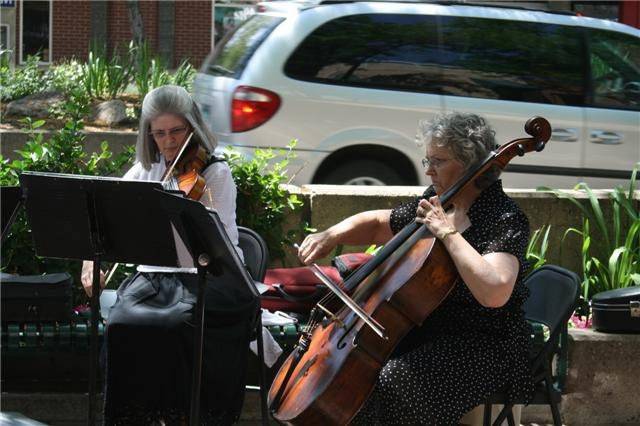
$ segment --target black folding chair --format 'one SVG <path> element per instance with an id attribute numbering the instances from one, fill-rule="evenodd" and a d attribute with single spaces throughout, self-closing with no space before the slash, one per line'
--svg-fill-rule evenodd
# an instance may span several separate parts
<path id="1" fill-rule="evenodd" d="M 254 231 L 245 227 L 238 227 L 239 235 L 239 246 L 243 252 L 246 267 L 255 282 L 262 282 L 265 276 L 269 257 L 268 250 L 266 243 L 262 237 Z M 260 394 L 262 423 L 266 425 L 269 417 L 267 403 L 267 394 L 266 373 L 264 359 L 261 313 L 257 314 L 255 329 L 257 342 L 259 365 L 259 386 Z"/>
<path id="2" fill-rule="evenodd" d="M 566 359 L 566 352 L 567 324 L 576 307 L 579 298 L 580 280 L 575 273 L 555 265 L 545 265 L 530 274 L 525 281 L 525 285 L 530 289 L 530 295 L 523 307 L 526 319 L 535 325 L 539 324 L 548 327 L 549 338 L 545 340 L 539 331 L 534 338 L 534 349 L 531 355 L 531 366 L 534 377 L 535 393 L 529 404 L 534 405 L 549 405 L 555 426 L 560 426 L 562 423 L 558 405 L 561 401 L 563 376 L 553 370 L 554 358 Z M 510 426 L 515 424 L 512 409 L 515 404 L 523 404 L 524 401 L 509 401 L 506 392 L 493 394 L 485 402 L 484 409 L 483 426 L 491 425 L 492 404 L 499 404 L 504 405 L 493 425 L 500 425 L 506 417 Z"/>

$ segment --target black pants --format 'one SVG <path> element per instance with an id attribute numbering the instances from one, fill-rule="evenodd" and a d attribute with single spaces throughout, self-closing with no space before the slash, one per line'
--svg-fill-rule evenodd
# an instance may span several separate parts
<path id="1" fill-rule="evenodd" d="M 178 424 L 187 420 L 189 412 L 194 335 L 193 316 L 197 295 L 197 274 L 183 274 L 137 273 L 118 288 L 118 298 L 110 313 L 106 330 L 105 424 L 150 424 L 162 420 L 168 424 Z M 206 277 L 203 370 L 201 401 L 201 418 L 205 424 L 230 424 L 238 418 L 243 403 L 248 347 L 259 301 L 239 283 Z"/>

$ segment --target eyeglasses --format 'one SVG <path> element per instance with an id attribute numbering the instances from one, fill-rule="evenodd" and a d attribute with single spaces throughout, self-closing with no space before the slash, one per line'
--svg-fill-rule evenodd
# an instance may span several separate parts
<path id="1" fill-rule="evenodd" d="M 178 127 L 167 130 L 168 131 L 162 130 L 154 130 L 149 132 L 149 135 L 153 137 L 157 140 L 166 138 L 167 136 L 178 137 L 184 134 L 187 130 L 187 126 L 181 126 L 183 127 Z"/>
<path id="2" fill-rule="evenodd" d="M 426 170 L 431 166 L 436 169 L 440 168 L 444 164 L 453 159 L 448 159 L 428 158 L 426 157 L 421 160 L 423 168 Z"/>

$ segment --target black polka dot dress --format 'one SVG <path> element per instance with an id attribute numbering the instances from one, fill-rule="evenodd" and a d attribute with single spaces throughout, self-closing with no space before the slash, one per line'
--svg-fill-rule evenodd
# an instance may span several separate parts
<path id="1" fill-rule="evenodd" d="M 526 268 L 525 252 L 529 237 L 529 225 L 526 217 L 513 200 L 506 195 L 499 180 L 481 193 L 467 213 L 472 225 L 461 234 L 479 253 L 504 252 L 512 254 L 520 260 L 519 276 L 509 301 L 501 308 L 488 308 L 480 305 L 463 282 L 458 282 L 449 296 L 427 319 L 422 326 L 414 329 L 401 343 L 394 354 L 382 370 L 373 393 L 352 422 L 359 425 L 456 425 L 464 414 L 483 402 L 486 396 L 498 391 L 505 391 L 511 399 L 522 398 L 529 400 L 533 393 L 533 385 L 528 360 L 531 330 L 523 316 L 522 305 L 529 293 L 521 281 Z M 392 210 L 391 227 L 395 234 L 407 224 L 413 221 L 418 203 L 418 199 Z"/>

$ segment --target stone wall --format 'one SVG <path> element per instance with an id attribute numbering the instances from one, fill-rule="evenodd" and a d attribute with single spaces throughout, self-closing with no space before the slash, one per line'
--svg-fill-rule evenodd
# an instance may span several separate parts
<path id="1" fill-rule="evenodd" d="M 640 399 L 638 395 L 640 348 L 640 335 L 605 334 L 589 330 L 571 329 L 569 333 L 569 354 L 566 392 L 563 396 L 560 408 L 563 424 L 569 426 L 640 426 Z M 54 424 L 77 425 L 86 424 L 87 412 L 87 394 L 69 393 L 10 393 L 2 392 L 2 411 L 19 412 L 31 418 L 44 422 Z M 523 425 L 553 424 L 549 406 L 527 406 L 522 409 L 520 421 Z M 260 415 L 258 395 L 254 392 L 247 392 L 240 424 L 259 424 Z"/>
<path id="2" fill-rule="evenodd" d="M 424 187 L 382 187 L 315 185 L 307 185 L 300 187 L 290 186 L 290 191 L 299 195 L 309 207 L 291 222 L 308 221 L 311 227 L 321 231 L 355 213 L 373 209 L 388 209 L 423 193 Z M 552 225 L 547 256 L 549 263 L 557 264 L 577 272 L 581 276 L 581 256 L 580 251 L 581 239 L 575 235 L 568 235 L 562 245 L 561 241 L 566 229 L 570 227 L 582 228 L 582 217 L 578 208 L 567 200 L 559 199 L 551 194 L 530 190 L 505 190 L 517 202 L 529 218 L 531 232 L 547 224 Z M 611 216 L 611 201 L 609 197 L 610 190 L 597 190 L 593 192 L 598 196 L 606 218 Z M 586 205 L 588 200 L 583 193 L 570 191 L 572 195 L 576 196 Z M 344 252 L 360 251 L 367 247 L 345 247 Z M 636 208 L 640 208 L 640 191 L 636 191 Z M 293 254 L 295 249 L 291 248 L 289 254 Z M 296 261 L 291 255 L 289 261 Z"/>
<path id="3" fill-rule="evenodd" d="M 560 407 L 563 424 L 571 426 L 623 426 L 640 425 L 640 398 L 638 394 L 638 385 L 640 381 L 640 335 L 602 333 L 588 329 L 570 329 L 569 334 L 569 350 L 568 369 L 565 390 Z M 552 420 L 549 406 L 529 406 L 523 408 L 521 420 L 524 424 L 533 423 L 551 424 Z"/>
<path id="4" fill-rule="evenodd" d="M 86 131 L 86 136 L 85 143 L 87 152 L 99 152 L 100 143 L 105 140 L 109 143 L 111 150 L 115 153 L 121 152 L 126 145 L 135 145 L 137 133 L 129 131 L 121 131 L 113 130 L 111 131 L 104 131 L 98 132 Z M 14 150 L 23 149 L 25 144 L 28 140 L 28 134 L 24 132 L 16 130 L 10 131 L 4 130 L 0 132 L 0 153 L 4 158 L 13 159 L 17 159 L 17 156 Z M 45 141 L 51 136 L 51 132 L 47 131 L 41 131 L 44 135 Z"/>

